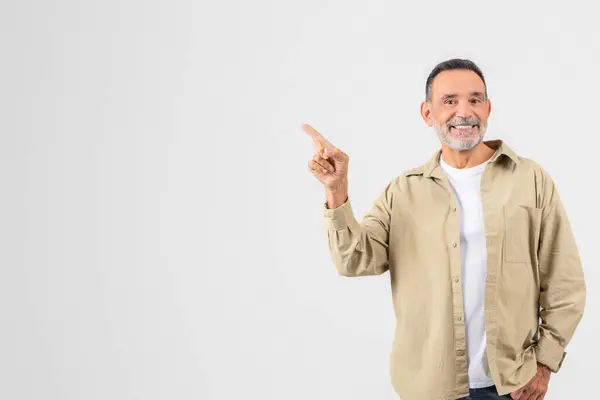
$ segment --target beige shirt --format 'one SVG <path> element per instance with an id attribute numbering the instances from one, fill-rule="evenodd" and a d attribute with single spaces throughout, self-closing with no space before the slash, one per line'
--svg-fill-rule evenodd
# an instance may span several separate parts
<path id="1" fill-rule="evenodd" d="M 439 164 L 440 149 L 430 161 L 392 179 L 360 223 L 354 216 L 349 199 L 337 209 L 323 208 L 329 247 L 336 270 L 343 276 L 379 275 L 389 271 L 396 319 L 396 331 L 390 359 L 391 384 L 403 400 L 452 400 L 469 395 L 468 372 L 461 280 L 459 221 L 455 197 Z M 536 373 L 538 361 L 557 373 L 565 356 L 565 349 L 582 317 L 586 295 L 586 288 L 580 258 L 567 216 L 555 185 L 548 172 L 533 160 L 517 156 L 502 140 L 484 142 L 496 151 L 485 168 L 481 184 L 487 255 L 484 314 L 487 343 L 487 362 L 499 394 L 505 395 L 525 385 Z"/>

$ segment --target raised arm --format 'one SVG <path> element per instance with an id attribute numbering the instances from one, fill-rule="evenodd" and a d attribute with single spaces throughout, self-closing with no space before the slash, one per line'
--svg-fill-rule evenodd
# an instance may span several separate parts
<path id="1" fill-rule="evenodd" d="M 316 153 L 309 162 L 309 169 L 318 180 L 324 185 L 326 200 L 324 207 L 324 216 L 329 248 L 336 269 L 343 276 L 354 276 L 377 275 L 385 272 L 389 269 L 388 246 L 390 221 L 391 217 L 391 184 L 387 186 L 383 193 L 379 196 L 361 222 L 357 221 L 353 213 L 348 195 L 348 171 L 349 157 L 342 151 L 334 146 L 313 128 L 308 125 L 303 125 L 303 130 L 313 138 Z"/>

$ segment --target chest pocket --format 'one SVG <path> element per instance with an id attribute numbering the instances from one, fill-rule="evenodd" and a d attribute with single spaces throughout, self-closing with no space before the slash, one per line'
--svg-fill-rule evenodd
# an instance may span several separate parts
<path id="1" fill-rule="evenodd" d="M 537 264 L 537 249 L 538 247 L 542 213 L 541 209 L 525 205 L 514 204 L 503 206 L 504 216 L 504 260 L 507 262 L 516 262 Z"/>

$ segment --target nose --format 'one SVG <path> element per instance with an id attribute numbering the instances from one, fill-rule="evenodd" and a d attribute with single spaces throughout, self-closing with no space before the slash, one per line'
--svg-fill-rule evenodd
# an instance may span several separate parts
<path id="1" fill-rule="evenodd" d="M 465 118 L 469 118 L 473 116 L 473 112 L 471 103 L 468 101 L 459 101 L 455 109 L 456 113 L 456 117 Z"/>

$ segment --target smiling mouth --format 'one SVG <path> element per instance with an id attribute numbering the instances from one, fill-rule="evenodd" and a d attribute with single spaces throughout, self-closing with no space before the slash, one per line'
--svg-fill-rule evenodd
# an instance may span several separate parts
<path id="1" fill-rule="evenodd" d="M 476 125 L 452 125 L 450 126 L 451 130 L 452 128 L 460 130 L 469 130 L 475 128 L 479 128 L 479 125 L 475 124 Z"/>

